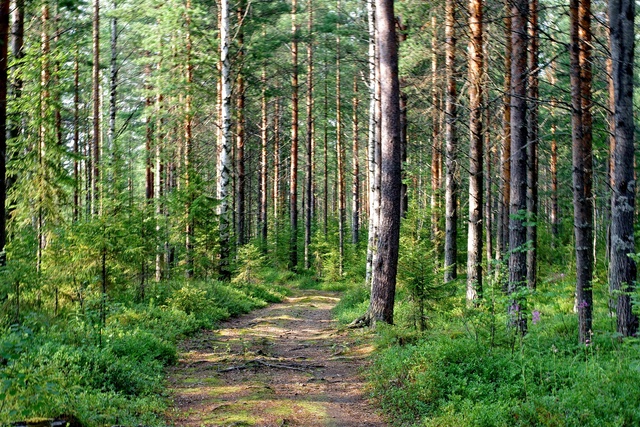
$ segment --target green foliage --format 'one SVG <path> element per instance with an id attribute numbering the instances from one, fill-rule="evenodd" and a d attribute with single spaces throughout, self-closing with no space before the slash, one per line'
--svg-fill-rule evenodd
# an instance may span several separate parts
<path id="1" fill-rule="evenodd" d="M 620 344 L 615 334 L 602 332 L 610 328 L 607 312 L 597 310 L 593 329 L 599 331 L 587 347 L 577 345 L 577 320 L 572 311 L 571 277 L 557 274 L 556 279 L 542 283 L 539 292 L 527 295 L 529 324 L 528 334 L 522 338 L 507 326 L 507 296 L 490 286 L 478 307 L 466 308 L 462 298 L 457 308 L 437 315 L 432 321 L 432 327 L 418 337 L 400 326 L 381 329 L 376 360 L 368 375 L 373 387 L 373 395 L 397 425 L 434 426 L 630 426 L 640 423 L 640 410 L 632 402 L 638 401 L 640 393 L 636 385 L 640 378 L 640 371 L 636 369 L 640 355 L 640 341 L 634 338 Z M 593 292 L 600 293 L 599 285 Z"/>
<path id="2" fill-rule="evenodd" d="M 230 283 L 198 281 L 192 282 L 175 281 L 155 284 L 147 288 L 147 300 L 136 304 L 132 298 L 119 303 L 109 302 L 107 327 L 99 328 L 98 303 L 88 296 L 82 305 L 65 311 L 62 317 L 27 314 L 23 315 L 23 326 L 6 327 L 0 335 L 0 424 L 37 416 L 54 416 L 64 413 L 76 415 L 87 427 L 120 423 L 152 425 L 162 425 L 161 417 L 165 406 L 163 387 L 164 376 L 163 367 L 175 363 L 177 359 L 176 343 L 178 339 L 232 316 L 243 313 L 281 299 L 286 292 L 282 286 L 272 286 L 262 282 L 252 284 L 243 282 Z"/>

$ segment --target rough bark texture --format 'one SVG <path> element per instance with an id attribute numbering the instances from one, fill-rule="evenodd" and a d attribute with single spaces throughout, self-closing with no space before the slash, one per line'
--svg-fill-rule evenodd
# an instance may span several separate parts
<path id="1" fill-rule="evenodd" d="M 220 248 L 218 272 L 221 280 L 229 280 L 231 275 L 230 266 L 230 260 L 231 238 L 230 233 L 232 224 L 230 204 L 231 192 L 231 150 L 232 146 L 231 133 L 231 84 L 230 71 L 231 67 L 229 55 L 230 37 L 230 21 L 228 0 L 220 0 L 220 35 L 221 91 L 220 117 L 221 131 L 218 149 L 217 176 L 217 197 L 219 204 L 217 208 L 217 214 L 219 218 L 219 236 Z"/>
<path id="2" fill-rule="evenodd" d="M 591 47 L 590 18 L 590 0 L 571 0 L 570 5 L 571 31 L 571 47 L 570 56 L 571 66 L 572 132 L 573 182 L 574 227 L 576 259 L 576 303 L 579 319 L 579 339 L 582 344 L 590 339 L 591 332 L 593 257 L 593 205 L 592 182 L 592 138 L 590 110 L 591 106 L 591 75 L 590 52 Z"/>
<path id="3" fill-rule="evenodd" d="M 456 103 L 457 91 L 455 65 L 456 38 L 455 33 L 455 4 L 453 0 L 446 0 L 445 35 L 446 39 L 445 56 L 446 76 L 447 82 L 446 86 L 445 109 L 446 119 L 445 123 L 446 165 L 445 192 L 445 259 L 444 263 L 445 273 L 445 283 L 457 278 L 457 193 L 458 189 L 457 180 L 457 149 L 458 144 L 456 128 L 457 112 Z"/>
<path id="4" fill-rule="evenodd" d="M 99 0 L 94 0 L 93 21 L 93 68 L 92 73 L 93 77 L 92 84 L 93 121 L 92 152 L 93 156 L 92 175 L 92 211 L 94 215 L 98 213 L 98 209 L 100 170 L 100 94 L 100 49 L 100 4 Z"/>
<path id="5" fill-rule="evenodd" d="M 345 183 L 344 152 L 342 138 L 341 92 L 341 73 L 340 68 L 341 64 L 340 35 L 340 26 L 338 22 L 337 28 L 336 47 L 336 85 L 335 89 L 336 101 L 336 150 L 338 186 L 338 217 L 339 251 L 339 273 L 342 277 L 344 266 L 344 246 L 345 242 L 346 210 Z M 342 6 L 340 0 L 338 0 L 337 7 L 339 13 Z"/>
<path id="6" fill-rule="evenodd" d="M 432 57 L 431 65 L 432 77 L 432 88 L 431 92 L 432 110 L 432 140 L 431 181 L 431 197 L 430 201 L 431 215 L 431 235 L 438 252 L 440 255 L 441 245 L 440 213 L 441 181 L 441 137 L 440 120 L 441 106 L 438 102 L 439 95 L 438 56 L 439 52 L 438 45 L 438 26 L 435 14 L 431 20 L 431 25 L 433 33 L 431 41 Z"/>
<path id="7" fill-rule="evenodd" d="M 538 22 L 538 0 L 531 0 L 529 18 L 529 55 L 528 62 L 529 68 L 528 97 L 530 101 L 528 112 L 527 177 L 527 216 L 529 225 L 527 227 L 527 241 L 531 244 L 526 256 L 527 272 L 527 286 L 531 289 L 536 289 L 537 279 L 537 231 L 538 209 L 538 104 L 539 91 L 538 86 L 538 77 L 539 73 L 538 66 L 539 47 Z"/>
<path id="8" fill-rule="evenodd" d="M 527 64 L 527 28 L 528 0 L 515 0 L 512 4 L 511 14 L 512 20 L 511 103 L 511 152 L 510 207 L 509 248 L 510 252 L 509 263 L 509 276 L 508 291 L 510 295 L 526 285 L 526 253 L 525 249 L 526 235 L 526 228 L 524 224 L 526 209 L 526 156 L 527 134 L 526 112 L 527 108 L 526 98 L 527 92 L 526 76 Z M 523 310 L 522 302 L 514 299 L 511 303 L 509 309 L 512 324 L 523 334 L 526 330 L 526 319 Z"/>
<path id="9" fill-rule="evenodd" d="M 297 0 L 292 0 L 292 42 L 291 46 L 293 67 L 292 78 L 292 102 L 290 168 L 289 195 L 290 232 L 289 253 L 289 268 L 294 271 L 297 269 L 298 259 L 298 248 L 297 244 L 298 224 L 297 194 L 298 162 L 299 127 L 298 128 L 299 112 L 299 102 L 298 55 L 298 36 L 299 26 L 296 21 L 297 7 Z"/>
<path id="10" fill-rule="evenodd" d="M 632 312 L 630 293 L 633 289 L 636 278 L 636 264 L 627 254 L 635 252 L 634 233 L 634 218 L 636 185 L 634 175 L 634 127 L 633 104 L 634 48 L 634 28 L 635 2 L 631 0 L 609 0 L 609 16 L 614 94 L 615 147 L 613 151 L 612 181 L 613 191 L 611 205 L 612 214 L 611 233 L 611 251 L 609 277 L 611 290 L 617 293 L 617 330 L 624 336 L 634 335 L 638 328 L 638 319 Z"/>
<path id="11" fill-rule="evenodd" d="M 381 167 L 382 173 L 378 252 L 373 268 L 371 299 L 368 313 L 373 324 L 378 321 L 393 323 L 393 315 L 399 244 L 400 219 L 401 165 L 399 92 L 397 46 L 393 8 L 393 0 L 376 0 L 376 21 L 378 29 L 377 45 L 380 53 L 381 111 L 381 142 L 382 158 Z"/>
<path id="12" fill-rule="evenodd" d="M 557 101 L 555 97 L 551 99 L 550 109 L 551 119 L 551 126 L 550 130 L 551 134 L 550 172 L 551 182 L 551 208 L 550 217 L 553 240 L 552 244 L 555 245 L 559 237 L 559 214 L 558 191 L 558 146 L 556 133 L 557 133 L 556 111 Z M 556 83 L 555 74 L 555 62 L 552 66 L 550 82 L 553 87 Z"/>
<path id="13" fill-rule="evenodd" d="M 359 130 L 358 109 L 359 105 L 358 80 L 358 76 L 354 74 L 353 92 L 354 94 L 352 105 L 353 103 L 353 133 L 352 160 L 352 232 L 352 244 L 356 245 L 359 241 L 360 219 L 360 181 L 359 150 Z"/>
<path id="14" fill-rule="evenodd" d="M 236 82 L 237 86 L 236 103 L 236 207 L 237 211 L 236 220 L 236 240 L 238 245 L 243 245 L 247 242 L 246 223 L 246 175 L 245 166 L 246 162 L 245 155 L 245 119 L 244 115 L 245 103 L 245 84 L 241 69 L 238 74 Z M 242 1 L 240 1 L 236 12 L 239 27 L 237 33 L 238 52 L 236 53 L 236 57 L 239 64 L 243 64 L 244 48 L 244 39 L 241 20 L 244 12 Z"/>
<path id="15" fill-rule="evenodd" d="M 469 17 L 470 40 L 468 49 L 469 59 L 470 137 L 469 166 L 469 204 L 467 252 L 467 290 L 466 294 L 467 302 L 474 302 L 482 294 L 482 259 L 483 241 L 482 234 L 483 190 L 483 129 L 482 114 L 483 92 L 483 30 L 482 26 L 483 10 L 483 0 L 470 0 L 469 5 L 470 19 Z"/>
<path id="16" fill-rule="evenodd" d="M 377 253 L 378 232 L 380 201 L 380 150 L 379 125 L 380 121 L 379 94 L 379 72 L 378 49 L 376 45 L 376 29 L 375 0 L 367 0 L 369 39 L 369 50 L 368 54 L 369 64 L 369 123 L 368 146 L 369 210 L 369 224 L 366 273 L 365 283 L 370 286 L 372 277 L 374 259 Z"/>
<path id="17" fill-rule="evenodd" d="M 511 73 L 512 51 L 512 26 L 511 9 L 509 0 L 505 0 L 505 15 L 504 19 L 505 31 L 505 40 L 504 63 L 505 72 L 504 81 L 503 122 L 503 129 L 501 159 L 500 201 L 499 205 L 498 230 L 498 235 L 496 251 L 497 259 L 501 260 L 505 258 L 509 246 L 510 210 L 511 146 Z"/>
<path id="18" fill-rule="evenodd" d="M 191 0 L 187 0 L 186 5 L 185 21 L 186 31 L 186 62 L 185 66 L 186 70 L 186 86 L 185 107 L 184 130 L 184 181 L 187 194 L 185 205 L 185 217 L 186 221 L 185 234 L 185 249 L 186 267 L 185 274 L 188 279 L 194 276 L 194 263 L 193 259 L 194 241 L 194 222 L 191 216 L 191 208 L 193 200 L 193 195 L 191 194 L 192 158 L 193 147 L 192 136 L 192 97 L 193 67 L 191 56 L 192 49 L 191 28 Z"/>
<path id="19" fill-rule="evenodd" d="M 9 0 L 3 0 L 0 4 L 0 267 L 6 264 L 5 248 L 6 240 L 6 158 L 7 142 L 6 138 L 7 134 L 7 103 L 8 81 L 8 45 L 10 28 L 9 27 L 10 4 Z"/>
<path id="20" fill-rule="evenodd" d="M 311 0 L 308 0 L 307 4 L 308 12 L 308 28 L 307 26 L 309 40 L 307 46 L 307 120 L 306 151 L 306 176 L 305 191 L 307 203 L 305 207 L 305 226 L 304 257 L 305 269 L 309 269 L 311 266 L 310 252 L 314 201 L 313 198 L 313 173 L 314 143 L 313 90 L 314 86 L 313 41 L 313 5 Z"/>
<path id="21" fill-rule="evenodd" d="M 261 105 L 261 153 L 260 176 L 260 189 L 259 226 L 259 231 L 263 249 L 266 249 L 268 233 L 268 109 L 266 91 L 266 82 L 267 78 L 266 71 L 266 65 L 263 65 L 261 80 L 262 82 Z"/>

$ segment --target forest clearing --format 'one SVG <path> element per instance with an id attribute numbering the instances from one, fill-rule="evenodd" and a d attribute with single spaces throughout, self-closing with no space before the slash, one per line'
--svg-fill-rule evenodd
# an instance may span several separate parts
<path id="1" fill-rule="evenodd" d="M 636 1 L 628 0 L 307 0 L 0 0 L 0 424 L 84 427 L 278 426 L 527 427 L 640 427 L 640 361 L 638 263 L 637 106 Z"/>

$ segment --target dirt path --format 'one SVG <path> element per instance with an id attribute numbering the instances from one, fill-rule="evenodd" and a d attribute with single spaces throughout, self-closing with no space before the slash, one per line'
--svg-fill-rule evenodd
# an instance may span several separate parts
<path id="1" fill-rule="evenodd" d="M 339 301 L 335 294 L 317 291 L 297 291 L 295 295 L 280 303 L 227 322 L 218 330 L 204 332 L 182 344 L 180 361 L 170 374 L 169 384 L 172 390 L 174 404 L 167 414 L 170 426 L 251 426 L 270 427 L 293 426 L 374 427 L 386 426 L 366 399 L 363 382 L 358 373 L 371 350 L 369 333 L 365 330 L 337 331 L 330 310 Z"/>

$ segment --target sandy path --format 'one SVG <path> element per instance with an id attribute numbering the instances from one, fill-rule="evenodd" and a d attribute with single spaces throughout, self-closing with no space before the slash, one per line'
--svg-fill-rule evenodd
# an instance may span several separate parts
<path id="1" fill-rule="evenodd" d="M 174 404 L 167 414 L 169 425 L 198 427 L 207 426 L 301 426 L 378 427 L 386 426 L 366 399 L 363 382 L 358 373 L 371 349 L 369 332 L 365 330 L 337 331 L 330 310 L 339 301 L 335 294 L 317 291 L 299 291 L 284 301 L 227 322 L 218 330 L 204 332 L 182 344 L 180 362 L 171 372 L 169 381 Z"/>

